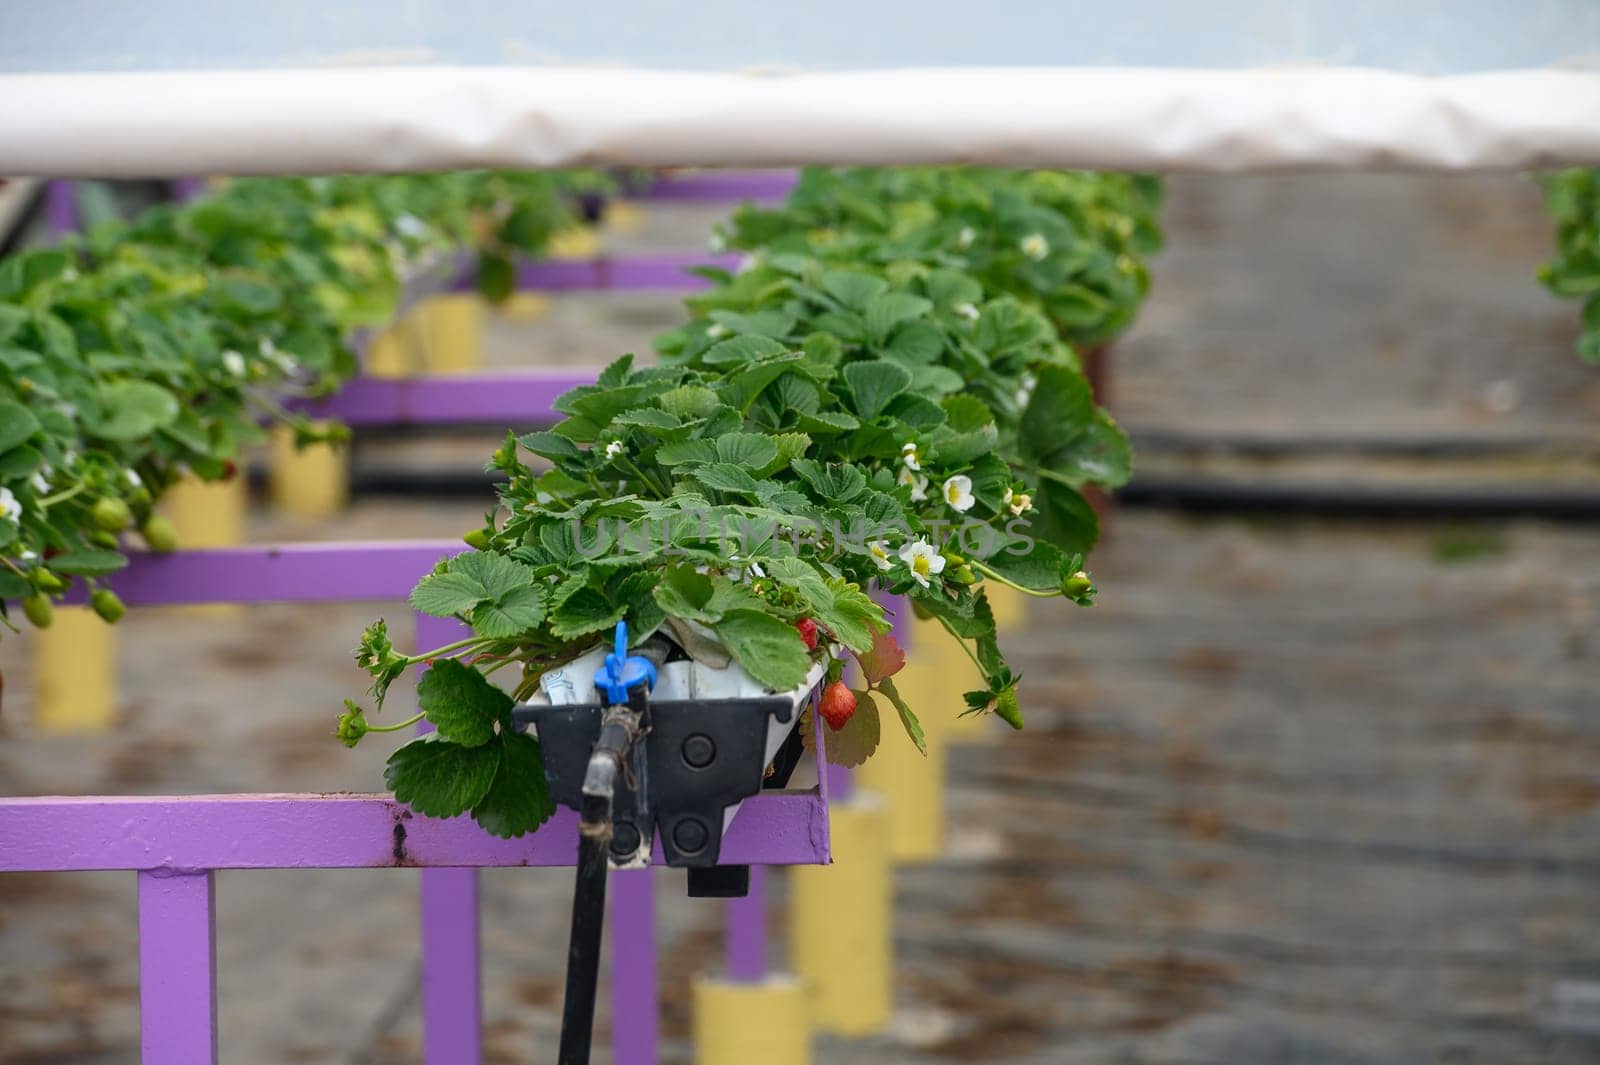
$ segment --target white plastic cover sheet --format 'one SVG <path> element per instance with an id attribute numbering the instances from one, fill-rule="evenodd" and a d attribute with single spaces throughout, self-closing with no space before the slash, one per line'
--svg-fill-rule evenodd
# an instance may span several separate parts
<path id="1" fill-rule="evenodd" d="M 1333 169 L 1505 169 L 1600 163 L 1600 73 L 1522 70 L 1434 78 L 1361 69 L 1190 70 L 1109 68 L 1003 69 L 952 68 L 774 76 L 601 69 L 486 67 L 378 67 L 350 69 L 0 75 L 0 175 L 113 177 L 596 165 L 761 166 L 811 163 L 946 163 L 1215 172 Z"/>

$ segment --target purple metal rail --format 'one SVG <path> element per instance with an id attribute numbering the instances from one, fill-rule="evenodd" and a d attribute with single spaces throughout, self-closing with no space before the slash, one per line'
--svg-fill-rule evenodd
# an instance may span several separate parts
<path id="1" fill-rule="evenodd" d="M 745 257 L 737 254 L 659 253 L 574 260 L 529 260 L 519 264 L 517 281 L 519 291 L 631 290 L 679 292 L 694 291 L 707 287 L 709 282 L 689 271 L 703 267 L 736 270 Z M 469 272 L 457 277 L 452 286 L 456 291 L 473 291 L 477 281 Z"/>
<path id="2" fill-rule="evenodd" d="M 776 202 L 785 198 L 794 188 L 799 176 L 792 170 L 758 171 L 733 171 L 709 170 L 690 173 L 661 174 L 640 191 L 626 193 L 629 198 L 670 202 L 715 203 L 735 203 L 743 201 Z"/>
<path id="3" fill-rule="evenodd" d="M 387 794 L 245 794 L 177 796 L 0 797 L 0 872 L 34 871 L 140 870 L 161 876 L 220 869 L 571 867 L 577 852 L 577 814 L 564 808 L 536 832 L 511 841 L 491 836 L 467 817 L 445 820 L 417 816 Z M 828 857 L 826 811 L 821 793 L 815 790 L 766 791 L 747 800 L 725 834 L 722 853 L 726 862 L 782 865 L 824 863 Z"/>
<path id="4" fill-rule="evenodd" d="M 522 371 L 498 371 L 455 376 L 430 376 L 407 378 L 358 377 L 328 399 L 300 404 L 299 409 L 315 417 L 336 418 L 352 426 L 403 425 L 485 422 L 517 426 L 549 419 L 554 398 L 571 388 L 594 381 L 595 371 L 586 369 Z"/>

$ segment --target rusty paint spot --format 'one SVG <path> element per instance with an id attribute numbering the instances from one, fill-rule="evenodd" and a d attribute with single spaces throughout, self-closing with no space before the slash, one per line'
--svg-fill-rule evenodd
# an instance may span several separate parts
<path id="1" fill-rule="evenodd" d="M 397 866 L 405 866 L 411 863 L 407 850 L 407 830 L 404 816 L 397 815 L 393 827 L 393 844 L 392 855 L 393 863 Z"/>

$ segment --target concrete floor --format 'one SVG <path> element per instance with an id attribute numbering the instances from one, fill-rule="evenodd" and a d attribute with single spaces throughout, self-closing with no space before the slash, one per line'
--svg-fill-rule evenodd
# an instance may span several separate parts
<path id="1" fill-rule="evenodd" d="M 1103 600 L 1090 612 L 1044 604 L 1008 645 L 1025 678 L 1029 730 L 955 751 L 951 768 L 949 856 L 897 875 L 897 1018 L 890 1032 L 866 1041 L 819 1040 L 819 1063 L 987 1061 L 1121 1065 L 1589 1062 L 1600 1058 L 1600 940 L 1600 758 L 1600 542 L 1592 525 L 1246 518 L 1122 510 L 1095 565 Z M 1519 179 L 1319 178 L 1175 180 L 1171 240 L 1147 315 L 1118 353 L 1117 410 L 1137 430 L 1271 437 L 1533 441 L 1582 463 L 1600 440 L 1600 374 L 1574 363 L 1575 309 L 1550 302 L 1530 279 L 1549 238 L 1532 190 Z M 375 609 L 361 605 L 212 612 L 137 610 L 120 626 L 123 726 L 107 736 L 51 739 L 30 730 L 27 639 L 1 642 L 0 793 L 367 790 L 379 785 L 384 744 L 346 751 L 327 736 L 340 699 L 363 686 L 346 653 Z M 415 872 L 224 873 L 219 876 L 219 961 L 224 1061 L 337 1063 L 418 1061 Z M 0 1063 L 127 1063 L 138 1059 L 133 875 L 0 876 Z M 486 1020 L 490 1062 L 552 1061 L 570 881 L 559 872 L 496 869 L 483 874 Z M 670 300 L 578 298 L 536 323 L 501 322 L 491 333 L 493 362 L 599 357 L 645 344 L 672 313 Z M 687 976 L 718 965 L 720 909 L 659 877 L 667 1060 L 689 1060 Z M 255 539 L 450 535 L 476 522 L 479 502 L 369 499 L 335 523 L 308 527 L 257 513 Z M 361 461 L 475 466 L 482 449 L 461 444 L 363 449 Z M 658 215 L 626 244 L 684 247 L 704 217 Z M 1357 481 L 1394 470 L 1380 453 L 1332 462 Z"/>

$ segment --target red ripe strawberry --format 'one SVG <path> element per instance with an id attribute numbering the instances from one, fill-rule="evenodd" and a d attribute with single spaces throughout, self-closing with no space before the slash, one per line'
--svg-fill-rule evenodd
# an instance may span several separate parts
<path id="1" fill-rule="evenodd" d="M 854 714 L 856 709 L 856 695 L 841 681 L 835 681 L 824 690 L 820 702 L 820 712 L 824 720 L 832 730 L 838 731 L 846 725 Z"/>
<path id="2" fill-rule="evenodd" d="M 818 643 L 818 630 L 815 621 L 810 618 L 804 618 L 794 624 L 809 651 L 814 651 Z"/>

